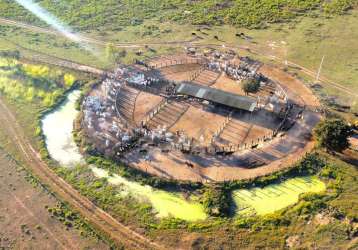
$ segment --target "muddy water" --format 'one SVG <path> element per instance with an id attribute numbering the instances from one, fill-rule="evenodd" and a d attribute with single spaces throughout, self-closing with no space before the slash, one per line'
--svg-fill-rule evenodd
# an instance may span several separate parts
<path id="1" fill-rule="evenodd" d="M 74 90 L 68 94 L 66 99 L 61 105 L 45 116 L 42 120 L 42 129 L 45 136 L 45 140 L 48 151 L 52 158 L 56 160 L 64 167 L 68 167 L 73 166 L 76 164 L 84 162 L 83 158 L 78 149 L 73 139 L 72 133 L 73 127 L 73 122 L 79 112 L 75 108 L 76 101 L 80 96 L 80 90 Z"/>
<path id="2" fill-rule="evenodd" d="M 237 214 L 246 215 L 257 214 L 261 215 L 273 212 L 293 204 L 298 201 L 299 194 L 309 192 L 319 192 L 325 190 L 325 185 L 315 177 L 306 177 L 302 178 L 293 178 L 282 183 L 268 186 L 262 189 L 258 188 L 234 190 L 233 196 L 237 209 Z M 118 175 L 109 175 L 107 171 L 97 167 L 91 167 L 94 175 L 100 178 L 107 178 L 111 184 L 120 186 L 119 195 L 130 195 L 141 201 L 149 202 L 157 213 L 158 217 L 164 217 L 171 216 L 185 220 L 190 221 L 202 220 L 207 218 L 202 205 L 197 201 L 184 199 L 180 194 L 160 190 L 128 180 Z M 77 147 L 72 136 L 73 122 L 79 112 L 75 108 L 75 104 L 80 95 L 80 90 L 75 90 L 68 94 L 67 98 L 64 103 L 43 118 L 42 123 L 42 127 L 48 150 L 52 158 L 56 160 L 64 167 L 70 167 L 85 162 Z"/>

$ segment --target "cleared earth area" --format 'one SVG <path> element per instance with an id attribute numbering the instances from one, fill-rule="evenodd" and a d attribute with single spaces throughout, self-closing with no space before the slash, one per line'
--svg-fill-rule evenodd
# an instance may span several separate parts
<path id="1" fill-rule="evenodd" d="M 129 150 L 119 159 L 131 166 L 147 173 L 169 179 L 173 179 L 205 182 L 247 179 L 269 174 L 288 167 L 312 149 L 311 130 L 321 118 L 320 104 L 310 90 L 301 82 L 282 70 L 245 57 L 223 54 L 224 59 L 216 60 L 209 56 L 177 54 L 155 58 L 123 69 L 119 68 L 117 72 L 127 72 L 121 76 L 117 75 L 92 89 L 88 94 L 88 99 L 83 103 L 85 117 L 82 122 L 82 126 L 88 139 L 101 152 L 110 157 L 121 147 L 122 139 L 131 135 L 127 127 L 131 124 L 146 130 L 143 138 L 148 138 L 150 133 L 168 134 L 171 142 L 159 147 L 157 142 L 149 143 L 142 141 L 139 146 Z M 253 112 L 238 108 L 231 109 L 226 106 L 209 101 L 176 94 L 170 89 L 184 82 L 192 83 L 199 88 L 206 88 L 256 100 L 257 106 Z M 266 80 L 261 80 L 259 89 L 256 93 L 244 94 L 242 89 L 243 79 L 247 78 L 247 74 L 256 74 Z M 158 77 L 164 81 L 157 83 L 139 83 L 147 78 L 152 81 Z M 225 67 L 224 71 L 215 67 Z M 152 134 L 150 141 L 157 136 Z M 120 135 L 125 130 L 124 137 Z"/>
<path id="2" fill-rule="evenodd" d="M 0 230 L 0 248 L 3 249 L 100 249 L 109 249 L 106 245 L 94 239 L 86 238 L 82 237 L 79 230 L 68 228 L 50 214 L 46 208 L 56 207 L 58 202 L 57 200 L 39 187 L 35 187 L 26 180 L 27 174 L 19 168 L 16 162 L 3 151 L 0 150 Z"/>

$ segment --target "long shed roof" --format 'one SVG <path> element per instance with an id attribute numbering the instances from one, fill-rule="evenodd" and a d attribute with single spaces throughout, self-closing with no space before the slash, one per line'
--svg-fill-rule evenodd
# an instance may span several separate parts
<path id="1" fill-rule="evenodd" d="M 255 108 L 257 104 L 256 100 L 253 98 L 239 95 L 227 92 L 221 90 L 200 85 L 191 83 L 180 83 L 176 88 L 176 93 L 190 96 L 220 104 L 239 109 L 246 110 L 252 112 Z"/>

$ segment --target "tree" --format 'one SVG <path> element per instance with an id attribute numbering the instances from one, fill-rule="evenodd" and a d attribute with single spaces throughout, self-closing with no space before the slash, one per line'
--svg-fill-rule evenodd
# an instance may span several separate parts
<path id="1" fill-rule="evenodd" d="M 254 78 L 249 78 L 244 80 L 243 79 L 242 85 L 242 89 L 245 93 L 247 96 L 250 93 L 255 93 L 259 90 L 260 86 L 260 81 Z"/>
<path id="2" fill-rule="evenodd" d="M 224 188 L 220 186 L 211 186 L 206 188 L 202 198 L 202 200 L 205 210 L 209 215 L 214 216 L 225 216 L 229 215 L 230 211 L 231 199 L 230 192 Z"/>
<path id="3" fill-rule="evenodd" d="M 352 135 L 353 131 L 347 123 L 341 119 L 327 119 L 319 122 L 316 126 L 314 130 L 314 135 L 320 147 L 323 147 L 330 151 L 335 151 L 340 152 L 349 147 L 348 137 Z"/>

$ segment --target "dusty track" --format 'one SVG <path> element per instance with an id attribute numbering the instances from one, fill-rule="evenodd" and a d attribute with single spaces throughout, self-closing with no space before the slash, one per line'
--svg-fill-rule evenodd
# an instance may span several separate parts
<path id="1" fill-rule="evenodd" d="M 40 179 L 42 183 L 46 185 L 63 200 L 69 203 L 76 211 L 80 212 L 82 216 L 89 220 L 91 224 L 108 235 L 112 239 L 116 242 L 124 245 L 128 249 L 164 249 L 164 247 L 151 241 L 142 235 L 132 230 L 128 227 L 120 223 L 110 215 L 98 207 L 89 200 L 83 196 L 70 185 L 61 178 L 52 170 L 48 167 L 46 163 L 41 160 L 39 155 L 32 147 L 25 137 L 21 128 L 16 121 L 14 116 L 1 99 L 0 100 L 0 115 L 1 125 L 16 146 L 23 155 L 27 167 Z"/>

